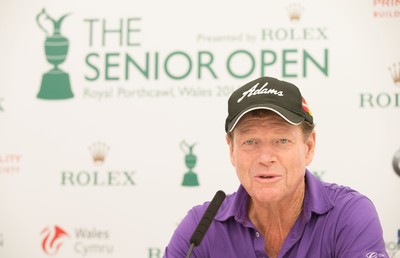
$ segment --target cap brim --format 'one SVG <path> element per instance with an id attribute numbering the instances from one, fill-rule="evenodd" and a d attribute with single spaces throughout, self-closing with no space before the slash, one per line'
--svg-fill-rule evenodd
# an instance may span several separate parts
<path id="1" fill-rule="evenodd" d="M 305 119 L 305 118 L 290 111 L 284 108 L 271 104 L 267 104 L 269 105 L 257 105 L 251 106 L 236 115 L 228 125 L 228 132 L 232 132 L 232 131 L 243 116 L 249 112 L 255 110 L 259 109 L 270 110 L 274 112 L 280 116 L 289 123 L 293 125 L 298 125 L 302 123 Z"/>

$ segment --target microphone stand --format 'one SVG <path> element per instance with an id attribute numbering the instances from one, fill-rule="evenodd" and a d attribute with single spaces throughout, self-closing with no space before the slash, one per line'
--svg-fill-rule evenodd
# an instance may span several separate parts
<path id="1" fill-rule="evenodd" d="M 192 252 L 195 246 L 195 243 L 191 243 L 189 250 L 188 250 L 186 258 L 190 258 Z"/>
<path id="2" fill-rule="evenodd" d="M 223 191 L 219 190 L 215 195 L 209 204 L 209 205 L 192 235 L 190 241 L 190 247 L 187 253 L 187 254 L 186 258 L 190 258 L 192 252 L 194 247 L 199 245 L 207 231 L 217 212 L 220 207 L 226 196 L 226 195 Z"/>

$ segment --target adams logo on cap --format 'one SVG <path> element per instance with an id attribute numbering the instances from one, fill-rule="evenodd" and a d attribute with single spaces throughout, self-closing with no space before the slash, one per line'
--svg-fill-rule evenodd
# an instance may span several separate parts
<path id="1" fill-rule="evenodd" d="M 243 116 L 249 112 L 259 109 L 271 110 L 280 116 L 289 123 L 293 125 L 299 125 L 305 120 L 312 124 L 313 124 L 313 116 L 307 103 L 302 96 L 300 90 L 294 84 L 271 77 L 261 77 L 246 84 L 234 91 L 228 100 L 228 115 L 225 121 L 225 132 L 232 132 L 236 125 Z"/>
<path id="2" fill-rule="evenodd" d="M 265 87 L 269 84 L 268 83 L 267 81 L 260 89 L 257 89 L 257 86 L 260 84 L 258 83 L 253 86 L 253 87 L 248 90 L 244 92 L 243 91 L 242 97 L 237 100 L 237 103 L 241 102 L 245 97 L 250 97 L 255 95 L 266 94 L 271 94 L 284 97 L 283 91 L 279 91 L 275 89 L 271 88 L 267 88 Z"/>

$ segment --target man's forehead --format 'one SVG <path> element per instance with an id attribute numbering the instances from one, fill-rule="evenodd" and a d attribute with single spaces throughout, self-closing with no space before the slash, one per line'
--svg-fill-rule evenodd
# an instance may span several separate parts
<path id="1" fill-rule="evenodd" d="M 244 127 L 255 126 L 271 125 L 278 126 L 283 128 L 287 128 L 296 127 L 296 126 L 289 123 L 281 117 L 273 112 L 271 112 L 267 114 L 260 115 L 256 113 L 249 113 L 243 116 L 238 123 L 234 131 L 237 129 L 243 131 Z"/>
<path id="2" fill-rule="evenodd" d="M 259 110 L 255 110 L 250 112 L 246 114 L 239 120 L 238 125 L 242 122 L 244 121 L 255 120 L 262 121 L 260 120 L 267 119 L 273 121 L 279 122 L 286 125 L 290 125 L 288 122 L 279 115 L 276 113 L 270 110 L 266 110 L 260 109 Z"/>

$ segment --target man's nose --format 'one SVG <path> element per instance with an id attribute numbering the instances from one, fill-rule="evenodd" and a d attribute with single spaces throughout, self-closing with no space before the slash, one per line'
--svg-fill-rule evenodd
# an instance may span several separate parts
<path id="1" fill-rule="evenodd" d="M 271 144 L 262 144 L 262 146 L 260 146 L 259 153 L 258 161 L 263 164 L 265 165 L 269 165 L 277 161 L 277 157 L 276 152 Z"/>

